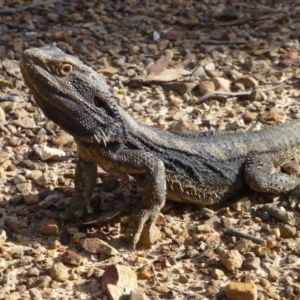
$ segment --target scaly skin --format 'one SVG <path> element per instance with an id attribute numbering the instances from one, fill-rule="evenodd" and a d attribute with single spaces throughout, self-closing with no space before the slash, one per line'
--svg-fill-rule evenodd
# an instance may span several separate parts
<path id="1" fill-rule="evenodd" d="M 291 192 L 292 200 L 298 198 L 300 179 L 281 173 L 274 173 L 274 168 L 299 155 L 300 143 L 300 122 L 296 120 L 261 131 L 242 133 L 225 133 L 219 134 L 186 132 L 178 134 L 160 130 L 136 121 L 118 106 L 105 81 L 93 70 L 82 63 L 76 58 L 66 54 L 56 47 L 26 49 L 20 64 L 24 80 L 31 91 L 37 104 L 48 118 L 52 120 L 73 135 L 78 145 L 78 160 L 75 179 L 76 193 L 71 212 L 80 218 L 84 212 L 91 213 L 89 202 L 96 178 L 96 164 L 100 165 L 103 169 L 122 180 L 134 182 L 143 189 L 143 197 L 140 210 L 132 216 L 129 229 L 132 234 L 132 243 L 135 248 L 145 224 L 149 225 L 149 239 L 151 243 L 156 219 L 167 198 L 171 200 L 196 204 L 211 204 L 223 202 L 241 193 L 247 185 L 257 191 L 278 194 Z"/>

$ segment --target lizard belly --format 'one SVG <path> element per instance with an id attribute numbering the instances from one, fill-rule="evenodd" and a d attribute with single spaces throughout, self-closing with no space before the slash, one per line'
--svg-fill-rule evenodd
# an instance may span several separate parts
<path id="1" fill-rule="evenodd" d="M 203 184 L 197 181 L 173 174 L 167 173 L 167 199 L 174 201 L 195 204 L 207 204 L 209 205 L 223 202 L 240 194 L 245 188 L 245 183 L 242 174 L 237 174 L 237 177 L 231 182 L 225 182 L 225 179 L 223 183 L 224 184 L 214 185 L 212 181 L 212 185 Z"/>

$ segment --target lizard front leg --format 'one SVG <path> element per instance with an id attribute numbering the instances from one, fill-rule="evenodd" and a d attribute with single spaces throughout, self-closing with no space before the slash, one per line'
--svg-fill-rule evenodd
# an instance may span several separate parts
<path id="1" fill-rule="evenodd" d="M 69 205 L 69 208 L 63 212 L 52 212 L 48 214 L 48 217 L 56 218 L 66 220 L 71 219 L 75 217 L 78 219 L 84 215 L 85 213 L 90 214 L 92 213 L 92 209 L 90 203 L 90 198 L 91 198 L 96 181 L 97 177 L 97 163 L 93 162 L 86 161 L 79 156 L 77 163 L 75 173 L 75 195 Z"/>
<path id="2" fill-rule="evenodd" d="M 131 219 L 127 231 L 127 237 L 131 237 L 133 248 L 135 248 L 140 239 L 143 230 L 146 222 L 148 226 L 148 238 L 150 243 L 153 243 L 154 232 L 155 228 L 155 223 L 161 209 L 165 203 L 166 197 L 166 185 L 165 170 L 163 162 L 158 159 L 151 154 L 143 151 L 122 149 L 113 154 L 114 160 L 111 168 L 120 173 L 129 173 L 136 181 L 137 185 L 143 188 L 141 208 L 139 208 L 137 212 L 131 215 Z"/>
<path id="3" fill-rule="evenodd" d="M 91 214 L 92 210 L 90 203 L 90 199 L 92 195 L 97 178 L 97 164 L 94 162 L 88 162 L 83 159 L 79 157 L 76 167 L 75 174 L 75 197 L 72 202 L 70 209 L 71 214 L 73 214 L 76 218 L 80 218 L 84 213 Z"/>
<path id="4" fill-rule="evenodd" d="M 149 228 L 148 235 L 150 243 L 152 243 L 155 231 L 155 223 L 161 209 L 165 203 L 166 197 L 166 183 L 164 163 L 149 152 L 138 150 L 128 149 L 116 144 L 105 147 L 102 146 L 94 147 L 87 145 L 79 144 L 79 151 L 81 148 L 81 153 L 86 156 L 86 160 L 92 159 L 109 173 L 117 175 L 118 177 L 127 181 L 134 182 L 143 189 L 141 208 L 136 213 L 132 214 L 130 223 L 128 227 L 127 237 L 131 237 L 133 248 L 135 248 L 140 238 L 143 229 L 146 223 Z"/>

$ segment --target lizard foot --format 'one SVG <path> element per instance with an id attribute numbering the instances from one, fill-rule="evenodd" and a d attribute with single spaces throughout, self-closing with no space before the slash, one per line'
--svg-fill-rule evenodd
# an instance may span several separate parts
<path id="1" fill-rule="evenodd" d="M 157 217 L 159 213 L 150 209 L 141 209 L 138 213 L 131 216 L 131 220 L 128 226 L 127 231 L 125 236 L 131 239 L 132 245 L 134 250 L 138 242 L 141 241 L 145 245 L 149 245 L 154 243 L 161 238 L 161 233 L 155 225 Z"/>
<path id="2" fill-rule="evenodd" d="M 92 207 L 91 206 L 89 202 L 84 202 L 75 198 L 73 198 L 66 209 L 64 211 L 60 212 L 51 212 L 46 216 L 52 218 L 65 220 L 69 220 L 74 218 L 79 219 L 84 215 L 87 214 L 89 215 L 93 213 Z"/>

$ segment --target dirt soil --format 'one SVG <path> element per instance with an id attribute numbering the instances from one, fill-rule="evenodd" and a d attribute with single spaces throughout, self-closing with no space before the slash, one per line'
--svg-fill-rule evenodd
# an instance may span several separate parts
<path id="1" fill-rule="evenodd" d="M 300 299 L 300 222 L 299 205 L 291 209 L 286 197 L 276 197 L 247 191 L 239 198 L 219 206 L 203 207 L 167 202 L 157 223 L 162 238 L 153 246 L 139 244 L 136 251 L 132 251 L 124 236 L 130 214 L 141 200 L 141 189 L 123 184 L 99 168 L 97 184 L 91 201 L 95 214 L 85 219 L 63 222 L 47 217 L 48 212 L 66 208 L 74 192 L 74 179 L 77 150 L 73 138 L 44 116 L 23 82 L 19 67 L 19 59 L 26 48 L 55 45 L 70 54 L 77 56 L 106 79 L 121 106 L 135 118 L 147 124 L 170 131 L 253 131 L 300 117 L 299 107 L 300 27 L 300 1 L 234 1 L 216 0 L 190 1 L 173 0 L 81 1 L 10 1 L 0 0 L 0 256 L 0 299 L 132 299 L 266 299 Z M 285 172 L 299 177 L 300 169 L 298 160 L 291 160 L 280 168 Z"/>

